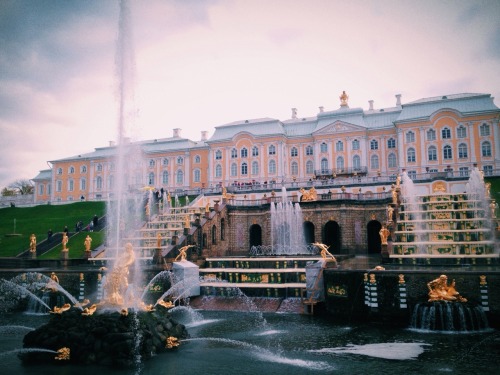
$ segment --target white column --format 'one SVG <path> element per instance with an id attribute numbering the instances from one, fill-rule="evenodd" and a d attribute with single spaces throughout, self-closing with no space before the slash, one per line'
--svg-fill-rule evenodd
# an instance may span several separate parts
<path id="1" fill-rule="evenodd" d="M 368 151 L 370 146 L 368 140 L 368 136 L 364 136 L 360 138 L 361 161 L 361 167 L 363 167 L 363 166 L 367 168 L 367 172 L 369 169 L 368 156 Z"/>
<path id="2" fill-rule="evenodd" d="M 398 145 L 397 143 L 398 157 L 400 171 L 402 168 L 406 168 L 405 157 L 405 152 L 403 140 L 403 133 L 402 129 L 397 129 L 397 133 Z"/>
<path id="3" fill-rule="evenodd" d="M 495 163 L 496 165 L 500 161 L 500 148 L 499 144 L 500 140 L 499 135 L 500 137 L 499 130 L 499 121 L 496 119 L 492 121 L 493 131 L 494 136 L 492 144 L 495 157 Z M 494 168 L 497 168 L 495 164 Z"/>
<path id="4" fill-rule="evenodd" d="M 424 173 L 426 172 L 425 168 L 426 162 L 425 139 L 425 129 L 422 127 L 420 127 L 419 130 L 420 154 L 420 158 L 419 163 L 420 169 L 420 173 Z"/>

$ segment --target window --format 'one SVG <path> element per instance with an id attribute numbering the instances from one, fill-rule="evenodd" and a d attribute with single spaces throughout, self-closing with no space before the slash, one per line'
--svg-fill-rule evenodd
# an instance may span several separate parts
<path id="1" fill-rule="evenodd" d="M 215 170 L 215 177 L 217 178 L 221 178 L 222 176 L 222 166 L 219 164 L 217 164 Z"/>
<path id="2" fill-rule="evenodd" d="M 314 165 L 312 161 L 310 160 L 306 162 L 306 174 L 313 174 L 314 172 Z"/>
<path id="3" fill-rule="evenodd" d="M 82 191 L 86 190 L 86 180 L 87 179 L 84 178 L 80 179 L 80 190 L 84 190 Z"/>
<path id="4" fill-rule="evenodd" d="M 452 150 L 451 146 L 447 145 L 443 148 L 443 158 L 446 160 L 448 160 L 452 159 Z"/>
<path id="5" fill-rule="evenodd" d="M 391 168 L 396 168 L 397 166 L 397 159 L 395 154 L 394 153 L 390 153 L 388 156 L 388 167 Z"/>
<path id="6" fill-rule="evenodd" d="M 492 155 L 491 150 L 491 146 L 490 142 L 486 141 L 487 142 L 483 142 L 481 146 L 482 154 L 483 157 L 491 157 Z"/>
<path id="7" fill-rule="evenodd" d="M 313 151 L 313 147 L 309 145 L 309 146 L 306 147 L 306 155 L 308 156 L 312 156 L 314 152 Z"/>
<path id="8" fill-rule="evenodd" d="M 463 126 L 459 126 L 457 129 L 457 138 L 466 138 L 467 136 L 467 131 L 465 127 Z"/>
<path id="9" fill-rule="evenodd" d="M 148 179 L 148 185 L 153 186 L 155 183 L 155 175 L 152 171 L 150 174 L 149 172 Z"/>
<path id="10" fill-rule="evenodd" d="M 39 185 L 38 186 L 38 195 L 43 195 L 44 193 L 44 186 L 45 185 L 41 184 Z"/>
<path id="11" fill-rule="evenodd" d="M 373 150 L 378 150 L 378 141 L 376 140 L 371 140 L 370 143 L 370 149 Z"/>
<path id="12" fill-rule="evenodd" d="M 57 181 L 56 182 L 56 192 L 61 192 L 62 190 L 62 182 L 63 181 L 59 180 Z"/>
<path id="13" fill-rule="evenodd" d="M 344 168 L 344 158 L 342 157 L 338 157 L 336 161 L 336 168 L 339 170 L 343 170 Z"/>
<path id="14" fill-rule="evenodd" d="M 84 165 L 80 167 L 80 173 L 86 173 L 87 171 L 87 169 L 85 165 Z"/>
<path id="15" fill-rule="evenodd" d="M 214 246 L 217 242 L 216 239 L 217 235 L 216 226 L 214 225 L 213 224 L 211 232 L 212 238 L 212 243 Z"/>
<path id="16" fill-rule="evenodd" d="M 248 175 L 248 164 L 246 163 L 242 163 L 241 168 L 241 174 L 244 175 Z"/>
<path id="17" fill-rule="evenodd" d="M 257 146 L 253 146 L 252 149 L 252 156 L 255 157 L 259 155 L 259 150 Z"/>
<path id="18" fill-rule="evenodd" d="M 114 176 L 112 175 L 110 176 L 109 177 L 109 187 L 111 191 L 114 187 Z"/>
<path id="19" fill-rule="evenodd" d="M 356 139 L 352 141 L 352 149 L 355 150 L 359 150 L 360 146 L 360 144 L 359 140 Z"/>
<path id="20" fill-rule="evenodd" d="M 183 164 L 183 159 L 184 161 L 183 157 L 179 156 L 177 158 L 177 164 L 179 165 Z"/>
<path id="21" fill-rule="evenodd" d="M 271 155 L 275 155 L 276 153 L 276 147 L 274 145 L 270 145 L 268 149 L 268 154 Z"/>
<path id="22" fill-rule="evenodd" d="M 290 171 L 292 176 L 296 177 L 298 174 L 298 163 L 294 161 L 294 162 L 291 163 L 291 171 Z"/>
<path id="23" fill-rule="evenodd" d="M 428 149 L 428 161 L 437 161 L 437 148 L 434 146 L 430 146 Z"/>
<path id="24" fill-rule="evenodd" d="M 169 183 L 169 175 L 168 171 L 163 171 L 162 176 L 162 182 L 164 185 L 168 185 Z"/>
<path id="25" fill-rule="evenodd" d="M 407 173 L 409 178 L 413 180 L 416 179 L 416 171 L 408 171 Z"/>
<path id="26" fill-rule="evenodd" d="M 415 133 L 412 131 L 410 131 L 406 133 L 406 143 L 410 143 L 415 142 Z"/>
<path id="27" fill-rule="evenodd" d="M 221 150 L 217 150 L 215 153 L 215 159 L 218 160 L 222 160 L 222 152 Z"/>
<path id="28" fill-rule="evenodd" d="M 459 144 L 458 149 L 459 158 L 462 159 L 468 158 L 468 152 L 467 145 L 463 143 L 461 144 Z"/>
<path id="29" fill-rule="evenodd" d="M 102 188 L 102 179 L 99 175 L 96 179 L 96 188 L 97 190 L 101 190 Z"/>
<path id="30" fill-rule="evenodd" d="M 163 164 L 164 166 L 168 165 L 169 161 L 168 163 L 168 158 L 164 158 L 163 160 Z"/>
<path id="31" fill-rule="evenodd" d="M 322 144 L 321 142 L 320 148 L 320 152 L 325 153 L 328 151 L 328 147 L 326 143 L 324 141 Z"/>
<path id="32" fill-rule="evenodd" d="M 269 174 L 275 174 L 276 172 L 276 164 L 275 160 L 270 160 L 269 163 Z"/>
<path id="33" fill-rule="evenodd" d="M 242 148 L 240 154 L 242 159 L 243 158 L 247 158 L 248 156 L 248 152 L 247 148 Z"/>
<path id="34" fill-rule="evenodd" d="M 232 163 L 230 169 L 230 175 L 234 177 L 235 176 L 237 176 L 237 165 L 236 163 Z"/>
<path id="35" fill-rule="evenodd" d="M 489 165 L 485 165 L 487 166 L 483 166 L 483 171 L 485 176 L 491 176 L 493 173 L 493 166 Z"/>
<path id="36" fill-rule="evenodd" d="M 394 138 L 391 138 L 387 140 L 387 148 L 390 149 L 394 149 L 396 147 L 396 143 Z"/>
<path id="37" fill-rule="evenodd" d="M 482 124 L 480 127 L 480 136 L 489 136 L 490 134 L 490 128 L 488 124 Z"/>
<path id="38" fill-rule="evenodd" d="M 326 158 L 322 158 L 324 159 L 321 159 L 321 173 L 325 174 L 328 173 L 328 160 Z"/>
<path id="39" fill-rule="evenodd" d="M 468 177 L 469 175 L 469 168 L 467 167 L 460 167 L 459 170 L 459 175 L 462 177 Z"/>
<path id="40" fill-rule="evenodd" d="M 413 148 L 409 148 L 407 151 L 407 162 L 412 163 L 416 162 L 416 156 L 415 149 Z"/>
<path id="41" fill-rule="evenodd" d="M 429 173 L 437 173 L 438 171 L 438 169 L 429 169 Z"/>
<path id="42" fill-rule="evenodd" d="M 238 153 L 236 149 L 234 147 L 231 151 L 231 158 L 237 158 Z"/>
<path id="43" fill-rule="evenodd" d="M 342 143 L 342 141 L 338 141 L 336 144 L 336 150 L 337 152 L 344 151 L 343 141 Z"/>
<path id="44" fill-rule="evenodd" d="M 75 168 L 72 166 L 70 167 L 69 168 L 68 173 L 71 174 L 73 174 L 75 172 Z"/>
<path id="45" fill-rule="evenodd" d="M 152 159 L 150 159 L 149 163 L 149 167 L 152 168 L 155 166 L 155 161 Z"/>
<path id="46" fill-rule="evenodd" d="M 297 157 L 298 155 L 298 149 L 296 147 L 292 147 L 291 152 L 291 157 Z"/>
<path id="47" fill-rule="evenodd" d="M 198 183 L 201 181 L 201 173 L 199 169 L 195 169 L 193 172 L 193 182 Z"/>
<path id="48" fill-rule="evenodd" d="M 257 161 L 253 161 L 252 164 L 252 175 L 258 175 L 259 173 L 259 165 Z"/>
<path id="49" fill-rule="evenodd" d="M 427 132 L 427 139 L 428 141 L 432 141 L 436 140 L 436 131 L 433 129 L 429 129 Z"/>
<path id="50" fill-rule="evenodd" d="M 449 128 L 446 127 L 442 129 L 441 133 L 442 139 L 451 139 L 451 132 Z"/>
<path id="51" fill-rule="evenodd" d="M 201 157 L 198 155 L 196 155 L 194 161 L 194 163 L 199 164 L 201 161 Z"/>
<path id="52" fill-rule="evenodd" d="M 62 175 L 62 170 L 63 172 L 62 168 L 58 168 L 57 170 L 57 174 L 60 175 Z"/>
<path id="53" fill-rule="evenodd" d="M 98 164 L 96 168 L 97 170 L 97 172 L 102 172 L 102 164 Z"/>
<path id="54" fill-rule="evenodd" d="M 379 168 L 379 159 L 377 155 L 372 155 L 370 159 L 370 168 L 373 170 L 378 170 Z"/>
<path id="55" fill-rule="evenodd" d="M 182 170 L 178 170 L 177 173 L 176 179 L 177 185 L 182 185 L 184 180 L 184 174 Z"/>
<path id="56" fill-rule="evenodd" d="M 360 156 L 358 155 L 354 155 L 352 161 L 353 159 L 353 166 L 354 170 L 359 170 L 361 169 L 361 165 Z"/>

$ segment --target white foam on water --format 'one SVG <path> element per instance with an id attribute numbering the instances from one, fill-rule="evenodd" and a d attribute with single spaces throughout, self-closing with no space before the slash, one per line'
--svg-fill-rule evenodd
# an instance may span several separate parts
<path id="1" fill-rule="evenodd" d="M 344 354 L 344 353 L 364 355 L 378 358 L 400 360 L 408 360 L 417 359 L 419 355 L 424 352 L 424 346 L 431 345 L 424 343 L 400 343 L 397 342 L 393 343 L 381 343 L 361 345 L 349 345 L 345 347 L 327 348 L 316 350 L 310 350 L 310 352 Z"/>
<path id="2" fill-rule="evenodd" d="M 191 323 L 185 325 L 186 328 L 191 328 L 200 326 L 216 322 L 223 320 L 221 319 L 206 319 L 199 321 L 195 321 Z"/>
<path id="3" fill-rule="evenodd" d="M 286 333 L 286 331 L 280 330 L 268 330 L 258 333 L 256 333 L 255 336 L 262 336 L 273 335 L 277 334 Z"/>

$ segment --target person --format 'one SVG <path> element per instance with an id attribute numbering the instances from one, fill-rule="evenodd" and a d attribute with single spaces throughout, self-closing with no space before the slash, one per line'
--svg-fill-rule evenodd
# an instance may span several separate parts
<path id="1" fill-rule="evenodd" d="M 37 242 L 35 234 L 31 234 L 30 239 L 30 252 L 36 252 L 36 242 Z"/>
<path id="2" fill-rule="evenodd" d="M 69 231 L 67 226 L 65 226 L 63 231 L 67 236 L 69 232 Z"/>
<path id="3" fill-rule="evenodd" d="M 53 235 L 53 232 L 50 228 L 49 231 L 47 233 L 47 240 L 50 242 Z"/>
<path id="4" fill-rule="evenodd" d="M 385 227 L 387 226 L 382 226 L 381 231 L 380 229 L 379 234 L 381 239 L 381 243 L 382 245 L 386 245 L 388 244 L 387 239 L 388 241 L 388 237 L 390 233 L 390 231 Z"/>
<path id="5" fill-rule="evenodd" d="M 96 227 L 98 226 L 98 223 L 99 219 L 96 213 L 93 218 L 93 226 Z"/>
<path id="6" fill-rule="evenodd" d="M 88 235 L 87 234 L 85 241 L 84 240 L 85 251 L 91 251 L 91 246 L 92 238 Z"/>

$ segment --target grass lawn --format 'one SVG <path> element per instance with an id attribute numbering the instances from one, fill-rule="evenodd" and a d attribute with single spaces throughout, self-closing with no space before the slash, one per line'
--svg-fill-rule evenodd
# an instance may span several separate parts
<path id="1" fill-rule="evenodd" d="M 67 247 L 69 251 L 68 255 L 70 259 L 80 259 L 84 257 L 85 253 L 85 249 L 84 242 L 87 235 L 88 235 L 92 238 L 91 251 L 100 245 L 104 242 L 105 230 L 103 230 L 99 232 L 81 232 L 71 237 L 68 242 Z M 62 244 L 58 244 L 54 248 L 42 255 L 36 259 L 60 259 L 61 257 Z"/>
<path id="2" fill-rule="evenodd" d="M 0 209 L 0 257 L 11 257 L 16 256 L 29 248 L 29 237 L 33 233 L 37 236 L 37 244 L 46 239 L 48 230 L 51 229 L 55 233 L 62 232 L 67 225 L 70 232 L 74 232 L 76 223 L 81 220 L 85 226 L 90 222 L 95 214 L 100 217 L 104 215 L 105 211 L 105 202 L 74 202 L 76 203 L 61 205 L 41 205 L 33 207 L 9 207 Z M 92 248 L 95 248 L 103 240 L 102 236 L 94 236 L 90 235 L 93 239 Z M 77 240 L 70 239 L 68 246 L 71 252 L 72 243 L 80 240 L 79 236 Z M 83 232 L 80 247 L 84 250 L 83 241 L 87 232 Z M 55 257 L 59 259 L 59 254 Z M 69 257 L 73 257 L 71 253 Z"/>

